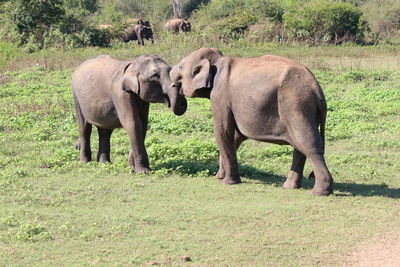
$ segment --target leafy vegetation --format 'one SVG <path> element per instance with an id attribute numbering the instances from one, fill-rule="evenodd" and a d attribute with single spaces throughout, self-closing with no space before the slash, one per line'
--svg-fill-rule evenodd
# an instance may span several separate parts
<path id="1" fill-rule="evenodd" d="M 190 20 L 194 32 L 191 36 L 199 42 L 209 42 L 213 40 L 222 40 L 226 43 L 232 40 L 245 39 L 254 42 L 268 42 L 286 44 L 305 44 L 309 45 L 332 44 L 340 44 L 348 42 L 355 42 L 361 44 L 372 44 L 383 43 L 398 44 L 400 39 L 400 2 L 393 0 L 384 1 L 372 0 L 348 1 L 314 0 L 287 0 L 283 1 L 269 0 L 179 0 L 172 1 L 158 0 L 149 1 L 135 0 L 58 0 L 54 1 L 30 0 L 5 0 L 0 3 L 0 39 L 25 47 L 27 51 L 32 52 L 45 48 L 53 47 L 72 48 L 90 46 L 119 46 L 121 42 L 121 35 L 129 19 L 140 17 L 150 20 L 155 35 L 159 42 L 164 42 L 163 26 L 166 21 L 173 17 L 173 2 L 180 2 L 182 17 Z M 111 29 L 103 30 L 98 27 L 103 24 L 114 25 Z"/>

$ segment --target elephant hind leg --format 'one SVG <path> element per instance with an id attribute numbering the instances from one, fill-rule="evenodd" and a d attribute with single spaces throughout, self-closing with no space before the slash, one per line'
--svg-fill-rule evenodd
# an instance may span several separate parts
<path id="1" fill-rule="evenodd" d="M 305 155 L 298 150 L 294 149 L 291 169 L 288 175 L 287 179 L 283 185 L 284 189 L 296 189 L 301 187 L 301 181 L 303 177 L 303 172 L 306 159 Z"/>
<path id="2" fill-rule="evenodd" d="M 80 151 L 80 160 L 85 163 L 91 161 L 91 157 L 90 140 L 92 129 L 92 125 L 86 121 L 81 110 L 79 103 L 74 95 L 74 99 L 76 111 L 76 115 L 79 132 L 79 141 L 77 145 L 77 147 Z"/>
<path id="3" fill-rule="evenodd" d="M 110 157 L 110 141 L 111 135 L 113 130 L 100 128 L 98 126 L 99 144 L 99 148 L 97 156 L 97 161 L 101 163 L 104 163 L 111 162 Z"/>
<path id="4" fill-rule="evenodd" d="M 306 117 L 298 116 L 293 116 L 290 122 L 288 122 L 288 130 L 293 143 L 292 146 L 311 161 L 312 168 L 315 175 L 315 183 L 312 192 L 315 195 L 330 195 L 333 191 L 333 180 L 325 162 L 323 144 L 321 136 L 317 128 L 317 124 L 310 121 Z M 298 166 L 294 168 L 298 171 L 300 170 L 300 166 L 304 166 L 303 160 L 306 161 L 299 155 L 294 155 L 294 165 Z M 294 178 L 288 179 L 289 181 L 292 180 L 299 179 L 300 173 L 294 173 L 290 172 L 289 176 L 295 174 Z"/>

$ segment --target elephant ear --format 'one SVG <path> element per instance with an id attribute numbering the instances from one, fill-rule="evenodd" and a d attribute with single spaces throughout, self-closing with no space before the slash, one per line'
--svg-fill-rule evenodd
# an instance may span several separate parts
<path id="1" fill-rule="evenodd" d="M 210 64 L 209 60 L 204 58 L 192 69 L 193 78 L 192 85 L 193 91 L 199 90 L 200 89 L 209 88 L 211 87 L 210 76 Z"/>
<path id="2" fill-rule="evenodd" d="M 138 80 L 138 76 L 132 69 L 132 63 L 129 63 L 124 67 L 122 81 L 122 90 L 128 92 L 130 91 L 135 93 L 138 95 L 139 95 L 140 89 L 140 85 Z"/>

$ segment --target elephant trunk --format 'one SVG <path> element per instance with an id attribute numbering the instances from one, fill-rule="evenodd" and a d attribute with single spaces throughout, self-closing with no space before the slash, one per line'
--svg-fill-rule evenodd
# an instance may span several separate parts
<path id="1" fill-rule="evenodd" d="M 186 112 L 187 106 L 187 101 L 185 97 L 180 92 L 180 87 L 170 85 L 170 88 L 168 94 L 170 101 L 171 108 L 174 114 L 179 116 L 184 114 Z"/>
<path id="2" fill-rule="evenodd" d="M 169 103 L 168 103 L 172 110 L 174 114 L 179 116 L 184 114 L 186 112 L 187 106 L 187 101 L 183 94 L 181 94 L 180 86 L 173 83 L 172 82 L 169 78 L 164 80 L 167 80 L 163 82 L 163 88 L 167 88 L 166 93 L 168 97 Z"/>

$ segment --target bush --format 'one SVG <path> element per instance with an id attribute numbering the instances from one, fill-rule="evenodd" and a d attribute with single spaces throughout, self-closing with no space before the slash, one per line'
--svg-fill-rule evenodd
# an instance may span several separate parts
<path id="1" fill-rule="evenodd" d="M 182 11 L 182 16 L 185 18 L 189 18 L 193 11 L 197 10 L 200 6 L 208 4 L 211 1 L 209 0 L 188 0 L 183 4 Z"/>
<path id="2" fill-rule="evenodd" d="M 257 0 L 253 3 L 249 2 L 249 8 L 256 14 L 259 19 L 263 19 L 264 18 L 277 23 L 283 23 L 284 7 L 282 1 L 274 0 Z"/>
<path id="3" fill-rule="evenodd" d="M 226 41 L 230 39 L 238 39 L 242 36 L 244 32 L 248 30 L 249 26 L 253 24 L 257 21 L 255 16 L 249 12 L 237 10 L 230 16 L 225 18 L 218 21 L 209 28 L 207 32 L 212 36 L 208 37 L 222 39 Z"/>
<path id="4" fill-rule="evenodd" d="M 366 25 L 362 18 L 362 11 L 358 8 L 346 3 L 339 3 L 323 1 L 312 1 L 301 7 L 293 8 L 283 15 L 283 19 L 285 28 L 290 37 L 297 41 L 305 41 L 313 44 L 328 43 L 332 43 L 337 44 L 348 41 L 361 41 Z"/>
<path id="5" fill-rule="evenodd" d="M 1 39 L 10 41 L 22 46 L 29 52 L 33 52 L 43 48 L 54 47 L 61 47 L 98 46 L 107 46 L 110 42 L 110 37 L 103 31 L 98 30 L 91 24 L 89 15 L 97 10 L 97 0 L 16 0 L 14 1 L 7 1 L 1 6 L 2 10 L 0 18 L 2 25 L 0 32 Z"/>
<path id="6" fill-rule="evenodd" d="M 285 39 L 285 35 L 284 33 L 282 24 L 265 20 L 267 21 L 259 21 L 259 23 L 250 26 L 246 35 L 246 38 L 250 40 L 250 41 L 259 42 L 273 42 L 282 43 Z"/>

